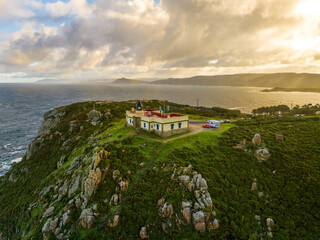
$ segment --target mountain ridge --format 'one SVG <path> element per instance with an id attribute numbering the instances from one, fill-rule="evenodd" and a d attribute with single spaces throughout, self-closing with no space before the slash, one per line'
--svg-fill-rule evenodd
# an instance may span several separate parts
<path id="1" fill-rule="evenodd" d="M 185 78 L 170 78 L 148 82 L 137 80 L 132 80 L 123 78 L 115 80 L 114 83 L 131 84 L 146 84 L 169 85 L 188 85 L 211 86 L 225 86 L 248 87 L 286 87 L 290 88 L 309 87 L 320 87 L 320 74 L 310 73 L 246 73 L 244 74 L 216 75 L 210 76 L 196 76 Z"/>

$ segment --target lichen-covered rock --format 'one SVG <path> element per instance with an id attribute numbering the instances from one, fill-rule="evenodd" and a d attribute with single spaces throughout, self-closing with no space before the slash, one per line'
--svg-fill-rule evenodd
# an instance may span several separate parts
<path id="1" fill-rule="evenodd" d="M 120 171 L 118 170 L 114 170 L 113 173 L 113 178 L 116 182 L 117 179 L 120 175 Z"/>
<path id="2" fill-rule="evenodd" d="M 173 206 L 170 204 L 165 203 L 160 209 L 160 215 L 163 217 L 171 217 L 173 214 Z"/>
<path id="3" fill-rule="evenodd" d="M 83 209 L 80 216 L 79 220 L 80 224 L 83 228 L 89 229 L 93 224 L 95 219 L 93 210 L 90 208 L 86 209 Z"/>
<path id="4" fill-rule="evenodd" d="M 274 220 L 271 218 L 267 218 L 266 221 L 267 226 L 272 228 L 274 225 Z"/>
<path id="5" fill-rule="evenodd" d="M 114 194 L 111 198 L 109 204 L 112 205 L 117 205 L 119 201 L 119 196 L 116 194 Z"/>
<path id="6" fill-rule="evenodd" d="M 63 158 L 62 156 L 57 164 L 57 168 L 59 168 L 65 163 L 66 157 L 67 156 L 63 156 Z"/>
<path id="7" fill-rule="evenodd" d="M 217 219 L 213 220 L 215 221 L 209 221 L 207 224 L 207 229 L 208 231 L 212 231 L 219 228 L 219 223 Z"/>
<path id="8" fill-rule="evenodd" d="M 88 120 L 92 125 L 97 125 L 99 122 L 102 116 L 101 112 L 94 110 L 92 110 L 87 114 Z"/>
<path id="9" fill-rule="evenodd" d="M 252 140 L 252 144 L 255 146 L 261 146 L 261 142 L 262 142 L 260 134 L 255 134 Z"/>
<path id="10" fill-rule="evenodd" d="M 55 128 L 60 122 L 65 114 L 64 112 L 60 112 L 58 109 L 54 109 L 44 114 L 44 119 L 40 128 L 38 132 L 38 136 L 43 135 L 49 134 L 51 130 Z"/>
<path id="11" fill-rule="evenodd" d="M 196 231 L 205 231 L 206 229 L 206 223 L 204 222 L 198 222 L 200 223 L 196 223 L 195 226 Z"/>
<path id="12" fill-rule="evenodd" d="M 160 199 L 159 199 L 157 204 L 159 207 L 163 205 L 165 202 L 165 198 L 163 197 Z"/>
<path id="13" fill-rule="evenodd" d="M 89 175 L 86 179 L 84 183 L 84 194 L 85 198 L 89 199 L 92 195 L 97 186 L 101 180 L 101 172 L 100 168 L 98 168 L 94 170 L 90 170 Z"/>
<path id="14" fill-rule="evenodd" d="M 123 180 L 119 182 L 120 190 L 123 191 L 127 191 L 128 190 L 129 182 L 128 180 Z"/>
<path id="15" fill-rule="evenodd" d="M 94 165 L 94 169 L 98 167 L 99 164 L 102 160 L 103 159 L 107 158 L 110 154 L 110 153 L 104 150 L 99 151 L 96 155 Z"/>
<path id="16" fill-rule="evenodd" d="M 69 191 L 68 196 L 71 197 L 73 193 L 74 194 L 76 192 L 79 187 L 80 181 L 80 176 L 78 175 L 71 185 L 69 189 Z"/>
<path id="17" fill-rule="evenodd" d="M 74 121 L 70 121 L 69 124 L 69 132 L 75 132 L 78 128 L 78 121 L 76 120 L 72 120 Z"/>
<path id="18" fill-rule="evenodd" d="M 46 210 L 44 214 L 43 215 L 44 218 L 51 217 L 49 216 L 53 215 L 55 209 L 56 208 L 52 206 L 47 209 Z"/>
<path id="19" fill-rule="evenodd" d="M 58 218 L 52 219 L 54 218 L 51 218 L 47 220 L 42 229 L 42 232 L 48 232 L 52 231 L 51 232 L 55 231 L 56 228 L 58 224 L 59 219 Z"/>
<path id="20" fill-rule="evenodd" d="M 251 188 L 252 191 L 254 191 L 258 189 L 257 187 L 257 183 L 255 182 L 253 182 Z"/>
<path id="21" fill-rule="evenodd" d="M 35 151 L 36 152 L 41 146 L 41 142 L 42 142 L 40 137 L 38 137 L 29 144 L 26 152 L 26 159 L 29 159 Z"/>
<path id="22" fill-rule="evenodd" d="M 140 231 L 140 234 L 139 235 L 141 239 L 146 239 L 150 237 L 147 235 L 146 227 L 142 227 Z"/>
<path id="23" fill-rule="evenodd" d="M 187 166 L 189 167 L 184 168 L 183 173 L 185 175 L 189 174 L 190 172 L 191 174 L 192 169 L 192 165 Z"/>
<path id="24" fill-rule="evenodd" d="M 182 211 L 182 214 L 188 225 L 189 224 L 191 223 L 191 211 L 189 207 L 186 208 L 185 207 Z"/>
<path id="25" fill-rule="evenodd" d="M 63 214 L 62 219 L 62 226 L 65 226 L 69 221 L 70 223 L 71 218 L 68 214 L 67 212 Z"/>
<path id="26" fill-rule="evenodd" d="M 182 175 L 177 178 L 184 184 L 184 186 L 189 190 L 187 191 L 192 192 L 194 187 L 194 186 L 193 182 L 190 182 L 190 177 L 186 175 Z"/>
<path id="27" fill-rule="evenodd" d="M 119 222 L 119 217 L 120 219 L 119 215 L 114 215 L 113 222 L 109 224 L 110 227 L 114 227 L 118 226 Z"/>
<path id="28" fill-rule="evenodd" d="M 75 157 L 68 169 L 67 172 L 69 173 L 76 167 L 81 163 L 81 158 L 79 157 Z"/>
<path id="29" fill-rule="evenodd" d="M 39 196 L 42 196 L 49 192 L 50 190 L 54 188 L 54 186 L 52 185 L 49 186 L 44 188 L 40 191 Z"/>
<path id="30" fill-rule="evenodd" d="M 61 200 L 64 195 L 68 192 L 68 188 L 69 182 L 68 184 L 67 179 L 61 187 L 60 187 L 58 191 L 59 195 L 59 199 Z"/>
<path id="31" fill-rule="evenodd" d="M 193 213 L 193 221 L 194 223 L 205 222 L 206 214 L 204 212 L 200 211 Z"/>
<path id="32" fill-rule="evenodd" d="M 182 201 L 182 205 L 181 203 L 182 209 L 187 208 L 193 207 L 192 206 L 192 202 L 184 201 Z"/>
<path id="33" fill-rule="evenodd" d="M 255 155 L 256 159 L 259 161 L 265 161 L 269 159 L 270 155 L 269 151 L 267 150 L 269 149 L 263 148 L 261 149 L 256 150 Z"/>

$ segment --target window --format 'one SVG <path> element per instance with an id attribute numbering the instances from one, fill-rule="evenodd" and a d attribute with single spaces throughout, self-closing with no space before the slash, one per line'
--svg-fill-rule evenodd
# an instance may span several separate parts
<path id="1" fill-rule="evenodd" d="M 182 124 L 182 123 L 179 123 L 178 125 L 180 129 Z"/>
<path id="2" fill-rule="evenodd" d="M 171 129 L 174 129 L 174 124 L 171 124 Z"/>
<path id="3" fill-rule="evenodd" d="M 132 123 L 132 119 L 130 119 L 130 123 Z"/>
<path id="4" fill-rule="evenodd" d="M 157 124 L 157 130 L 159 130 L 159 124 Z"/>
<path id="5" fill-rule="evenodd" d="M 146 128 L 146 123 L 144 123 L 144 128 Z"/>

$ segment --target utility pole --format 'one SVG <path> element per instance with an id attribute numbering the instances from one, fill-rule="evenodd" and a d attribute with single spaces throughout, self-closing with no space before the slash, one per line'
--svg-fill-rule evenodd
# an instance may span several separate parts
<path id="1" fill-rule="evenodd" d="M 199 99 L 197 97 L 197 110 L 199 110 Z"/>

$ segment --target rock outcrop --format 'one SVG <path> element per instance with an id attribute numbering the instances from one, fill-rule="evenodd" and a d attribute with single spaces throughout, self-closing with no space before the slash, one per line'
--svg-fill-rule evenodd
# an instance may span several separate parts
<path id="1" fill-rule="evenodd" d="M 146 227 L 142 227 L 140 231 L 139 235 L 141 239 L 146 239 L 150 237 L 147 235 Z"/>
<path id="2" fill-rule="evenodd" d="M 46 210 L 44 214 L 43 215 L 44 219 L 45 218 L 52 216 L 55 208 L 52 206 L 47 209 Z"/>
<path id="3" fill-rule="evenodd" d="M 191 165 L 187 166 L 189 167 L 176 169 L 175 165 L 171 176 L 171 180 L 180 182 L 179 186 L 185 189 L 185 191 L 193 193 L 194 199 L 193 201 L 188 200 L 182 200 L 180 213 L 181 212 L 183 219 L 179 219 L 178 215 L 174 211 L 173 205 L 166 202 L 165 198 L 163 197 L 158 200 L 157 205 L 159 208 L 159 214 L 161 218 L 167 219 L 167 223 L 162 223 L 162 228 L 164 232 L 167 232 L 167 228 L 171 228 L 171 219 L 175 218 L 178 228 L 181 223 L 188 224 L 192 223 L 197 231 L 211 231 L 218 228 L 218 219 L 210 220 L 211 212 L 213 217 L 217 214 L 212 210 L 213 204 L 210 194 L 208 190 L 208 185 L 206 179 L 196 172 L 191 173 L 192 169 Z"/>
<path id="4" fill-rule="evenodd" d="M 51 130 L 55 128 L 60 122 L 65 114 L 65 113 L 58 110 L 59 109 L 55 109 L 53 110 L 48 112 L 43 115 L 44 119 L 40 128 L 38 132 L 38 136 L 42 135 L 49 134 Z"/>
<path id="5" fill-rule="evenodd" d="M 86 209 L 83 209 L 83 211 L 81 213 L 79 220 L 80 225 L 84 228 L 89 229 L 93 224 L 95 219 L 93 210 L 90 208 Z"/>
<path id="6" fill-rule="evenodd" d="M 269 159 L 270 155 L 269 150 L 265 148 L 261 148 L 263 149 L 259 149 L 255 151 L 255 156 L 258 161 L 267 161 Z"/>
<path id="7" fill-rule="evenodd" d="M 58 224 L 59 219 L 58 218 L 52 219 L 54 218 L 51 218 L 47 220 L 42 229 L 42 232 L 54 232 Z"/>
<path id="8" fill-rule="evenodd" d="M 95 126 L 96 125 L 100 122 L 101 118 L 104 115 L 100 114 L 102 113 L 96 110 L 92 110 L 87 114 L 88 120 L 91 124 Z"/>
<path id="9" fill-rule="evenodd" d="M 87 178 L 85 179 L 84 184 L 84 197 L 88 199 L 91 197 L 94 191 L 101 180 L 101 172 L 100 168 L 97 167 L 96 169 L 91 169 Z"/>
<path id="10" fill-rule="evenodd" d="M 261 146 L 262 141 L 261 138 L 260 134 L 255 134 L 252 140 L 252 144 L 255 146 Z"/>

